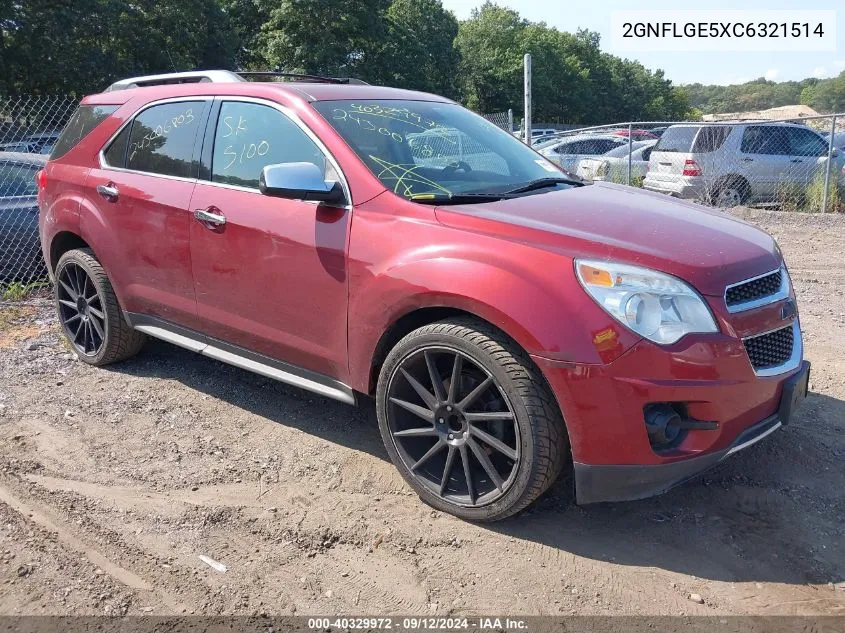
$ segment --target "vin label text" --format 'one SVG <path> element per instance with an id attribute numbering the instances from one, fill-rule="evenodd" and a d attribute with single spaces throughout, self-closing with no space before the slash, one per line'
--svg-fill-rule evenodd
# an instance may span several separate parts
<path id="1" fill-rule="evenodd" d="M 836 10 L 625 10 L 611 12 L 611 47 L 614 52 L 657 51 L 699 51 L 706 52 L 729 51 L 760 51 L 769 52 L 792 51 L 836 51 Z"/>

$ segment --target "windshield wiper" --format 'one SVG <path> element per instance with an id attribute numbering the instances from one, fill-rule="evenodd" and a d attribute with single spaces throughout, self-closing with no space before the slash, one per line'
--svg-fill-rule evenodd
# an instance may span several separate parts
<path id="1" fill-rule="evenodd" d="M 444 194 L 440 193 L 424 194 L 417 194 L 410 196 L 409 200 L 424 204 L 469 204 L 496 201 L 511 197 L 505 193 L 482 193 L 456 193 Z"/>
<path id="2" fill-rule="evenodd" d="M 568 184 L 579 185 L 584 184 L 580 181 L 573 178 L 557 177 L 546 177 L 533 180 L 521 186 L 505 192 L 505 195 L 509 195 L 523 193 L 553 186 L 559 184 Z"/>

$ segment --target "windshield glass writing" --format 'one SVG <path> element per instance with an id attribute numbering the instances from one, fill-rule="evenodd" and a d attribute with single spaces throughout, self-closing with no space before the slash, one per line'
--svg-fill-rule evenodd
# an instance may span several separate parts
<path id="1" fill-rule="evenodd" d="M 319 101 L 313 105 L 335 128 L 382 183 L 395 193 L 408 198 L 417 196 L 504 192 L 536 179 L 565 175 L 554 165 L 540 156 L 511 135 L 482 118 L 455 104 L 415 101 L 388 100 L 346 101 Z"/>

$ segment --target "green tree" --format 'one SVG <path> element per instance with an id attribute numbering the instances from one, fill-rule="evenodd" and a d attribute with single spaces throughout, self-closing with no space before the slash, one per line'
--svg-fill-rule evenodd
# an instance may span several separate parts
<path id="1" fill-rule="evenodd" d="M 687 93 L 676 90 L 660 71 L 653 72 L 636 63 L 601 52 L 599 33 L 583 30 L 573 34 L 561 32 L 542 23 L 530 23 L 513 10 L 487 2 L 460 25 L 456 45 L 462 56 L 463 91 L 467 106 L 486 112 L 502 111 L 512 107 L 517 113 L 522 111 L 523 57 L 525 53 L 532 53 L 532 86 L 533 114 L 536 121 L 588 123 L 604 123 L 622 120 L 683 118 L 689 109 Z"/>
<path id="2" fill-rule="evenodd" d="M 260 41 L 264 60 L 272 67 L 279 67 L 287 71 L 343 77 L 355 77 L 367 80 L 379 80 L 381 71 L 376 62 L 388 34 L 385 14 L 390 0 L 281 0 L 270 10 L 268 20 L 262 26 Z"/>
<path id="3" fill-rule="evenodd" d="M 221 8 L 231 25 L 235 38 L 235 45 L 234 64 L 237 69 L 248 70 L 267 70 L 261 44 L 261 28 L 269 19 L 270 12 L 275 3 L 264 0 L 219 0 Z"/>
<path id="4" fill-rule="evenodd" d="M 444 9 L 440 0 L 394 0 L 387 10 L 385 15 L 388 33 L 387 39 L 378 57 L 383 82 L 390 85 L 436 93 L 454 98 L 458 97 L 458 73 L 459 55 L 454 45 L 459 26 L 454 14 Z"/>
<path id="5" fill-rule="evenodd" d="M 19 2 L 4 0 L 0 6 L 0 68 L 0 90 L 5 93 L 59 93 L 78 94 L 96 92 L 115 79 L 140 74 L 214 67 L 231 67 L 236 40 L 227 17 L 215 0 L 139 0 L 129 3 L 118 0 L 29 0 Z"/>

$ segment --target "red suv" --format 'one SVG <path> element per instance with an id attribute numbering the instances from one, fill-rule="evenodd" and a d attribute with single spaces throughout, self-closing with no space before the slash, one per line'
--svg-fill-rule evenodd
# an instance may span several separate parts
<path id="1" fill-rule="evenodd" d="M 375 396 L 380 431 L 392 461 L 426 503 L 469 520 L 496 520 L 525 509 L 565 471 L 574 473 L 575 498 L 581 503 L 638 499 L 663 492 L 781 427 L 806 392 L 808 376 L 792 285 L 775 239 L 746 223 L 696 205 L 622 186 L 577 181 L 503 130 L 445 98 L 346 80 L 312 78 L 252 83 L 232 73 L 215 71 L 130 79 L 83 100 L 38 179 L 42 251 L 55 282 L 55 299 L 63 331 L 83 361 L 98 366 L 134 356 L 149 335 L 327 397 L 353 404 L 361 394 Z"/>

